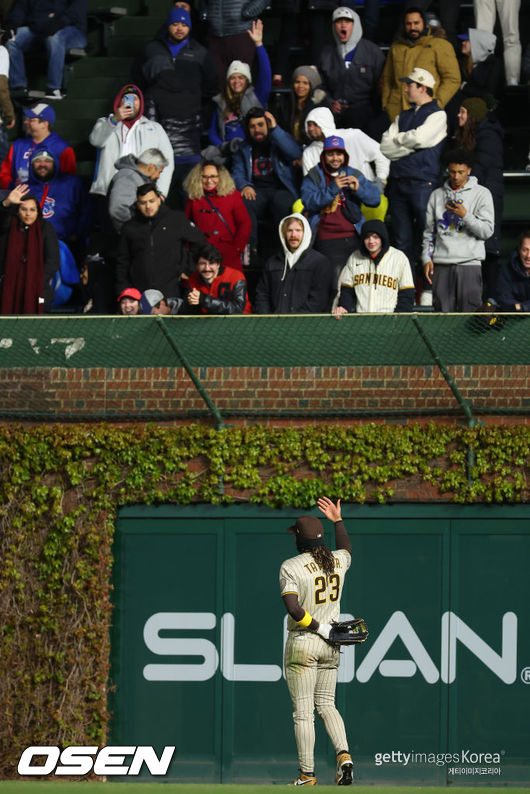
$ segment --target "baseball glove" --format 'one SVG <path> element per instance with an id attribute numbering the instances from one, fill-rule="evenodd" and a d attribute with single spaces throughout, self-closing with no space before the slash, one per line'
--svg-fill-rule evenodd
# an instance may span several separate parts
<path id="1" fill-rule="evenodd" d="M 339 622 L 332 622 L 330 634 L 328 640 L 329 643 L 334 644 L 345 645 L 361 643 L 365 641 L 369 634 L 365 620 L 360 618 Z"/>

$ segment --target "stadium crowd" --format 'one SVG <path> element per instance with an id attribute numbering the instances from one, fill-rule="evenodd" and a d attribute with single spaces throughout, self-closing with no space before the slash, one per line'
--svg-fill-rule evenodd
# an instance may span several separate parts
<path id="1" fill-rule="evenodd" d="M 348 312 L 408 312 L 419 306 L 444 312 L 488 310 L 530 311 L 530 229 L 524 231 L 508 262 L 500 259 L 503 200 L 503 130 L 494 112 L 505 87 L 520 83 L 521 61 L 518 21 L 520 0 L 497 2 L 504 46 L 496 45 L 494 0 L 475 0 L 476 27 L 458 32 L 458 1 L 439 0 L 440 20 L 427 13 L 430 2 L 404 3 L 400 28 L 385 48 L 378 37 L 379 1 L 365 0 L 362 14 L 333 0 L 274 0 L 283 25 L 275 48 L 264 47 L 262 15 L 268 0 L 207 0 L 207 26 L 186 0 L 168 1 L 168 18 L 132 66 L 131 78 L 109 102 L 109 113 L 96 120 L 88 138 L 97 156 L 90 189 L 76 174 L 75 150 L 53 130 L 56 103 L 64 100 L 62 77 L 66 50 L 86 46 L 87 0 L 16 0 L 1 4 L 4 40 L 0 48 L 0 240 L 1 314 L 31 314 L 51 311 L 135 314 L 333 313 L 337 318 Z M 47 54 L 47 90 L 41 101 L 30 103 L 24 54 L 40 46 Z M 289 71 L 288 47 L 299 37 L 308 42 L 312 62 Z M 15 125 L 14 105 L 22 108 L 26 134 L 10 142 L 6 131 Z M 332 32 L 331 45 L 321 34 L 326 27 Z"/>

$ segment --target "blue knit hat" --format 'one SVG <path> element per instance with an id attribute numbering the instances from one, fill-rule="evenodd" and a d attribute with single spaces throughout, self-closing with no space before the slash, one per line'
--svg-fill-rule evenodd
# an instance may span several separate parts
<path id="1" fill-rule="evenodd" d="M 191 18 L 189 13 L 186 9 L 181 7 L 171 9 L 169 13 L 166 22 L 168 26 L 177 22 L 180 22 L 185 24 L 191 28 Z"/>

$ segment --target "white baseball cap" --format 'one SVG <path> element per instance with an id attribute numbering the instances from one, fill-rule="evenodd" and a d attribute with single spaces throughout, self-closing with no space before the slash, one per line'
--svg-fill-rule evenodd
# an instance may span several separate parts
<path id="1" fill-rule="evenodd" d="M 340 19 L 347 19 L 355 22 L 355 16 L 354 12 L 351 8 L 344 6 L 340 6 L 333 11 L 332 18 L 332 23 Z"/>
<path id="2" fill-rule="evenodd" d="M 413 82 L 433 89 L 436 81 L 433 75 L 425 69 L 416 66 L 411 73 L 406 77 L 399 78 L 401 82 L 409 83 Z"/>

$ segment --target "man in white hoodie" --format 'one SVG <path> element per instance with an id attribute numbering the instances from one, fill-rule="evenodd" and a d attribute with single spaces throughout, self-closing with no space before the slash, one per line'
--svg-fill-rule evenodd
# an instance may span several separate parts
<path id="1" fill-rule="evenodd" d="M 293 213 L 280 221 L 279 228 L 279 235 L 282 247 L 282 252 L 269 258 L 264 267 L 257 285 L 254 311 L 258 314 L 280 314 L 323 313 L 329 309 L 331 282 L 333 271 L 326 257 L 311 248 L 311 229 L 306 218 L 298 213 Z"/>
<path id="2" fill-rule="evenodd" d="M 327 108 L 323 107 L 313 108 L 307 116 L 305 122 L 305 132 L 312 141 L 303 151 L 302 159 L 303 175 L 305 176 L 315 165 L 319 164 L 324 140 L 329 137 L 338 136 L 342 138 L 349 157 L 349 164 L 361 172 L 367 179 L 376 183 L 382 193 L 388 177 L 390 166 L 390 160 L 381 153 L 379 143 L 359 129 L 337 129 L 332 112 Z"/>
<path id="3" fill-rule="evenodd" d="M 334 10 L 332 17 L 332 31 L 335 43 L 323 49 L 318 67 L 322 78 L 323 87 L 332 100 L 331 109 L 341 127 L 357 127 L 379 140 L 383 131 L 388 125 L 388 120 L 381 110 L 378 82 L 384 67 L 385 58 L 380 48 L 372 42 L 362 37 L 363 29 L 358 14 L 349 7 L 341 6 Z"/>
<path id="4" fill-rule="evenodd" d="M 471 176 L 472 160 L 470 153 L 463 150 L 453 150 L 447 154 L 447 167 L 449 178 L 443 186 L 434 190 L 428 200 L 422 250 L 425 277 L 432 285 L 434 310 L 444 312 L 474 312 L 482 303 L 482 277 L 481 264 L 485 257 L 485 242 L 494 232 L 494 209 L 492 195 L 488 189 L 478 184 L 476 177 Z"/>

